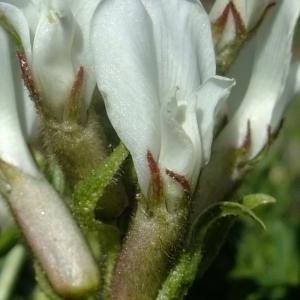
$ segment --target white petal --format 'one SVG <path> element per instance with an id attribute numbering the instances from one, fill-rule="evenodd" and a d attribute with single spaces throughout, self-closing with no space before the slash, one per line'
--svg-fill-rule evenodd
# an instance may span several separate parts
<path id="1" fill-rule="evenodd" d="M 6 32 L 0 27 L 0 38 L 1 42 L 0 47 L 0 124 L 0 158 L 19 168 L 30 174 L 35 175 L 37 170 L 26 145 L 20 126 L 19 117 L 17 111 L 16 97 L 23 93 L 23 88 L 21 83 L 20 72 L 17 65 L 16 55 L 12 49 L 14 48 Z"/>
<path id="2" fill-rule="evenodd" d="M 188 102 L 188 95 L 199 87 L 203 81 L 215 73 L 215 60 L 208 17 L 201 5 L 197 3 L 182 0 L 170 2 L 165 0 L 163 1 L 143 2 L 131 0 L 121 4 L 116 1 L 102 1 L 96 11 L 92 24 L 92 46 L 97 76 L 97 82 L 100 89 L 105 95 L 108 114 L 113 125 L 121 139 L 128 148 L 132 155 L 138 175 L 140 185 L 144 194 L 147 194 L 150 177 L 146 156 L 147 150 L 150 150 L 155 159 L 159 157 L 161 138 L 160 134 L 161 127 L 159 118 L 161 105 L 169 100 L 170 93 L 178 86 L 182 96 L 177 99 L 180 106 Z M 164 163 L 164 153 L 159 159 L 163 166 L 172 168 L 168 162 Z M 184 138 L 179 138 L 178 143 L 184 142 L 183 149 L 187 145 Z M 171 121 L 169 130 L 176 130 Z M 185 168 L 182 163 L 181 170 Z"/>
<path id="3" fill-rule="evenodd" d="M 30 61 L 31 54 L 31 50 L 30 33 L 27 21 L 24 16 L 22 12 L 17 8 L 16 7 L 6 3 L 0 3 L 0 12 L 2 12 L 8 19 L 17 32 L 22 41 L 23 46 L 27 57 Z"/>
<path id="4" fill-rule="evenodd" d="M 74 18 L 67 4 L 61 0 L 51 1 L 51 5 L 45 7 L 41 10 L 39 23 L 33 45 L 33 50 L 32 71 L 36 84 L 40 89 L 44 100 L 47 101 L 55 115 L 59 118 L 62 116 L 63 109 L 72 86 L 75 79 L 75 74 L 78 70 L 74 70 L 71 58 L 71 49 L 73 41 L 75 25 Z"/>
<path id="5" fill-rule="evenodd" d="M 278 1 L 268 14 L 256 37 L 257 43 L 252 74 L 245 96 L 242 103 L 230 122 L 221 135 L 218 142 L 218 146 L 241 147 L 246 136 L 248 119 L 250 121 L 251 135 L 252 142 L 250 151 L 249 158 L 255 157 L 266 143 L 268 138 L 268 127 L 271 123 L 273 112 L 279 100 L 285 84 L 289 68 L 291 55 L 291 46 L 294 28 L 300 11 L 300 2 L 296 0 L 290 1 Z M 274 124 L 273 130 L 278 125 Z M 239 78 L 238 73 L 235 78 Z"/>
<path id="6" fill-rule="evenodd" d="M 152 21 L 158 70 L 158 81 L 161 101 L 170 94 L 170 93 L 177 85 L 183 95 L 187 96 L 198 88 L 202 82 L 215 74 L 215 56 L 212 41 L 210 23 L 208 16 L 203 7 L 196 2 L 183 0 L 179 0 L 170 2 L 169 0 L 153 1 L 142 0 L 143 3 Z M 184 98 L 180 100 L 187 102 L 189 100 Z"/>
<path id="7" fill-rule="evenodd" d="M 162 105 L 161 112 L 161 149 L 158 162 L 163 171 L 167 169 L 183 176 L 194 186 L 195 182 L 191 183 L 194 168 L 197 161 L 196 148 L 200 149 L 200 134 L 198 128 L 196 113 L 195 114 L 196 106 L 196 97 L 191 97 L 188 108 L 185 104 L 178 107 L 178 101 L 177 96 L 178 92 L 174 91 L 174 94 Z M 182 125 L 183 122 L 188 123 L 188 128 L 194 139 L 192 140 Z"/>
<path id="8" fill-rule="evenodd" d="M 272 118 L 270 123 L 271 127 L 275 129 L 279 123 L 285 111 L 291 102 L 300 92 L 300 61 L 298 61 L 291 66 L 283 92 L 278 102 L 277 103 L 273 113 Z"/>
<path id="9" fill-rule="evenodd" d="M 264 11 L 267 6 L 268 2 L 270 2 L 270 0 L 250 0 L 252 1 L 246 0 L 233 0 L 233 2 L 241 16 L 241 17 L 245 24 L 247 29 L 250 30 L 255 26 L 263 14 Z"/>
<path id="10" fill-rule="evenodd" d="M 208 162 L 210 154 L 213 132 L 214 119 L 221 106 L 228 97 L 231 87 L 235 84 L 234 80 L 218 76 L 214 76 L 205 81 L 196 92 L 189 96 L 189 102 L 185 105 L 178 106 L 177 100 L 180 90 L 176 92 L 170 97 L 170 101 L 162 106 L 161 119 L 162 134 L 161 151 L 159 158 L 159 165 L 185 177 L 190 184 L 192 192 L 197 182 L 201 167 Z"/>
<path id="11" fill-rule="evenodd" d="M 29 27 L 30 29 L 31 36 L 31 40 L 33 40 L 37 25 L 38 24 L 39 14 L 36 4 L 32 3 L 35 1 L 27 0 L 21 0 L 23 1 L 17 0 L 5 0 L 1 2 L 5 2 L 11 4 L 16 7 L 22 12 L 26 19 Z"/>
<path id="12" fill-rule="evenodd" d="M 102 1 L 96 10 L 92 23 L 92 30 L 91 43 L 94 59 L 98 88 L 104 93 L 107 112 L 112 123 L 120 138 L 125 144 L 131 153 L 134 161 L 143 193 L 147 195 L 150 178 L 146 157 L 147 151 L 150 150 L 154 158 L 158 159 L 160 147 L 160 132 L 159 117 L 160 111 L 157 87 L 157 70 L 153 37 L 151 21 L 140 1 L 132 0 L 122 3 L 118 1 L 108 0 L 110 1 Z"/>
<path id="13" fill-rule="evenodd" d="M 76 71 L 82 66 L 86 69 L 85 77 L 85 81 L 84 98 L 86 107 L 87 109 L 89 105 L 96 85 L 96 80 L 94 74 L 94 67 L 91 53 L 90 48 L 90 31 L 91 19 L 96 8 L 98 4 L 101 0 L 74 0 L 69 2 L 75 19 L 78 25 L 75 30 L 75 34 L 72 48 L 73 56 L 75 57 L 73 63 Z"/>
<path id="14" fill-rule="evenodd" d="M 231 90 L 230 96 L 227 102 L 228 106 L 228 118 L 231 119 L 237 110 L 240 106 L 244 97 L 245 97 L 250 80 L 252 76 L 255 54 L 256 47 L 257 43 L 257 38 L 255 37 L 247 42 L 237 58 L 231 67 L 226 75 L 231 78 L 235 78 L 237 83 L 235 87 Z"/>
<path id="15" fill-rule="evenodd" d="M 31 100 L 29 96 L 28 91 L 25 87 L 20 87 L 20 89 L 14 91 L 16 92 L 17 104 L 18 113 L 21 126 L 22 132 L 26 141 L 30 141 L 34 140 L 37 136 L 40 125 L 34 104 Z M 16 74 L 19 75 L 19 67 Z"/>
<path id="16" fill-rule="evenodd" d="M 229 2 L 229 0 L 216 0 L 209 14 L 210 19 L 213 24 L 222 14 Z"/>
<path id="17" fill-rule="evenodd" d="M 214 120 L 221 107 L 227 99 L 232 88 L 235 84 L 235 80 L 219 76 L 215 76 L 210 78 L 202 84 L 197 93 L 197 114 L 201 116 L 198 117 L 198 121 L 200 132 L 201 138 L 202 154 L 203 158 L 201 163 L 201 167 L 202 166 L 207 163 L 210 157 L 211 147 L 213 135 Z"/>

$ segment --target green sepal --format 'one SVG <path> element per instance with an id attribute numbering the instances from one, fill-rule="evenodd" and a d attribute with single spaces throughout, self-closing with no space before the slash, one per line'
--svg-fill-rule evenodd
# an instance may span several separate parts
<path id="1" fill-rule="evenodd" d="M 89 227 L 90 226 L 94 227 L 96 222 L 94 214 L 98 201 L 104 193 L 106 188 L 113 180 L 114 176 L 118 171 L 122 163 L 127 156 L 128 155 L 128 151 L 125 146 L 121 143 L 113 152 L 110 157 L 103 161 L 99 168 L 94 171 L 86 178 L 78 183 L 75 187 L 73 196 L 74 204 L 74 213 L 75 217 L 79 223 L 81 225 Z"/>
<path id="2" fill-rule="evenodd" d="M 185 296 L 197 273 L 202 274 L 207 267 L 218 253 L 223 243 L 230 228 L 237 216 L 242 215 L 246 215 L 250 217 L 264 228 L 264 224 L 249 208 L 240 204 L 232 202 L 220 202 L 212 205 L 205 210 L 198 218 L 195 222 L 188 241 L 177 263 L 170 272 L 159 293 L 156 300 L 180 300 Z M 252 202 L 249 197 L 243 200 L 248 205 L 252 207 L 256 207 L 261 204 L 269 203 L 275 201 L 266 201 L 266 197 L 252 196 Z M 274 199 L 270 197 L 269 199 Z"/>
<path id="3" fill-rule="evenodd" d="M 230 202 L 222 202 L 220 203 L 216 203 L 207 208 L 197 219 L 194 224 L 190 243 L 200 245 L 202 245 L 202 242 L 207 230 L 214 222 L 223 217 L 230 215 L 236 216 L 241 215 L 246 215 L 250 217 L 261 225 L 265 230 L 265 225 L 250 209 L 245 206 L 238 203 Z"/>

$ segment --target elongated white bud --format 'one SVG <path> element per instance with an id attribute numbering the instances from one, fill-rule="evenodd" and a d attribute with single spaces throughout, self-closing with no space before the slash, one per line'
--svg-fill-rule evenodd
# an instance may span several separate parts
<path id="1" fill-rule="evenodd" d="M 84 239 L 78 227 L 67 208 L 59 196 L 43 177 L 35 178 L 21 171 L 15 167 L 1 160 L 0 161 L 0 168 L 2 172 L 0 179 L 0 190 L 4 194 L 19 225 L 34 255 L 41 264 L 50 282 L 57 293 L 62 296 L 68 298 L 79 297 L 92 292 L 96 290 L 99 284 L 99 272 L 96 264 Z"/>

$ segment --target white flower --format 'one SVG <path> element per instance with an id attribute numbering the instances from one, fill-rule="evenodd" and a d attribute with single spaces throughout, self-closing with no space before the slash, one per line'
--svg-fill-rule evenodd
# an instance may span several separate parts
<path id="1" fill-rule="evenodd" d="M 257 29 L 274 3 L 269 0 L 253 0 L 249 1 L 245 0 L 216 0 L 209 14 L 212 25 L 212 32 L 216 55 L 218 71 L 225 75 L 226 73 L 238 54 L 243 45 Z"/>
<path id="2" fill-rule="evenodd" d="M 10 38 L 4 29 L 0 26 L 0 38 L 1 42 L 0 47 L 0 123 L 0 158 L 32 175 L 37 175 L 37 170 L 25 143 L 25 139 L 28 140 L 32 134 L 34 123 L 36 116 L 33 105 L 29 99 L 21 81 L 19 68 Z"/>
<path id="3" fill-rule="evenodd" d="M 211 36 L 209 19 L 202 6 L 197 2 L 183 0 L 161 1 L 131 0 L 127 1 L 109 0 L 100 3 L 95 12 L 92 22 L 91 42 L 95 65 L 97 84 L 104 97 L 108 115 L 119 136 L 131 153 L 137 172 L 139 183 L 143 194 L 148 197 L 151 174 L 149 168 L 149 153 L 158 164 L 161 173 L 165 175 L 167 170 L 185 178 L 190 184 L 192 192 L 197 181 L 200 169 L 209 159 L 212 136 L 213 120 L 221 104 L 225 100 L 234 81 L 226 78 L 215 76 L 215 59 Z"/>
<path id="4" fill-rule="evenodd" d="M 231 94 L 228 100 L 229 116 L 229 122 L 219 137 L 216 142 L 216 149 L 233 148 L 237 148 L 242 147 L 248 134 L 250 134 L 251 140 L 248 156 L 249 159 L 254 158 L 262 149 L 268 141 L 269 135 L 275 132 L 282 117 L 282 115 L 290 99 L 295 93 L 299 91 L 299 83 L 295 83 L 295 77 L 298 71 L 293 68 L 286 90 L 285 88 L 290 67 L 292 41 L 294 30 L 300 11 L 300 3 L 298 0 L 282 1 L 277 0 L 275 5 L 271 8 L 265 19 L 259 28 L 257 33 L 241 52 L 237 60 L 227 75 L 237 78 L 237 85 Z M 250 127 L 250 132 L 248 132 L 248 123 Z"/>
<path id="5" fill-rule="evenodd" d="M 32 125 L 31 119 L 36 119 L 34 108 L 25 109 L 24 105 L 31 104 L 25 95 L 21 80 L 17 58 L 13 50 L 13 46 L 7 33 L 0 26 L 0 160 L 0 191 L 7 201 L 15 219 L 20 227 L 32 251 L 43 267 L 49 280 L 57 292 L 64 296 L 76 296 L 94 291 L 99 283 L 99 275 L 97 266 L 81 233 L 70 212 L 57 193 L 43 177 L 36 167 L 26 143 L 26 139 L 29 135 Z M 0 194 L 0 209 L 2 209 L 2 199 Z M 4 210 L 5 219 L 8 213 Z"/>
<path id="6" fill-rule="evenodd" d="M 32 1 L 28 0 L 18 1 L 8 0 L 0 3 L 0 10 L 9 20 L 21 38 L 27 59 L 37 88 L 43 101 L 45 101 L 57 118 L 61 118 L 66 101 L 76 77 L 76 75 L 80 67 L 85 68 L 85 81 L 86 87 L 84 90 L 84 108 L 87 108 L 91 100 L 95 85 L 95 80 L 93 74 L 91 57 L 89 49 L 89 30 L 90 20 L 94 10 L 99 1 L 87 0 L 83 1 L 79 0 L 38 0 Z"/>

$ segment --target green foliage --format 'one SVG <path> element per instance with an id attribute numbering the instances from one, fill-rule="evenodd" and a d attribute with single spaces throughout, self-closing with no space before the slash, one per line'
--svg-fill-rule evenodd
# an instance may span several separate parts
<path id="1" fill-rule="evenodd" d="M 231 202 L 216 203 L 212 205 L 203 212 L 196 221 L 193 227 L 191 235 L 187 244 L 175 267 L 171 271 L 156 300 L 177 300 L 182 299 L 186 294 L 196 275 L 198 269 L 201 274 L 205 270 L 218 253 L 220 248 L 224 241 L 229 229 L 238 215 L 245 215 L 251 218 L 265 228 L 263 223 L 247 206 Z M 249 195 L 241 201 L 252 208 L 271 202 L 274 202 L 273 198 L 263 195 Z"/>

